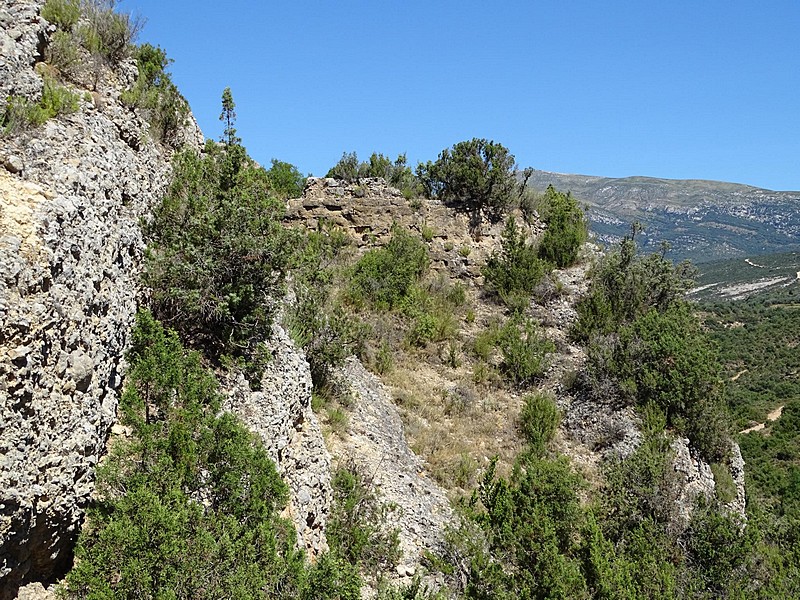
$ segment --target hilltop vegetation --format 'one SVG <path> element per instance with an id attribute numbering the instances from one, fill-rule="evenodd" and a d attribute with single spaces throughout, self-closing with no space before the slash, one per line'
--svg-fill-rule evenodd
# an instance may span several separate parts
<path id="1" fill-rule="evenodd" d="M 798 412 L 795 401 L 766 436 L 741 438 L 745 455 L 757 469 L 750 473 L 751 498 L 745 520 L 732 509 L 730 406 L 740 421 L 755 402 L 759 410 L 794 392 L 790 333 L 775 345 L 774 331 L 797 332 L 791 306 L 706 308 L 703 322 L 685 296 L 695 274 L 689 264 L 674 264 L 662 254 L 641 254 L 635 229 L 593 264 L 586 264 L 587 219 L 576 197 L 551 187 L 533 195 L 516 180 L 513 154 L 499 143 L 479 138 L 457 143 L 412 172 L 403 154 L 394 161 L 376 152 L 364 163 L 347 153 L 328 175 L 353 180 L 381 176 L 401 187 L 410 207 L 434 199 L 467 216 L 469 234 L 477 246 L 485 223 L 503 224 L 499 241 L 470 285 L 431 268 L 432 230 L 395 225 L 387 242 L 356 251 L 342 232 L 322 222 L 314 232 L 286 226 L 283 201 L 302 187 L 303 177 L 295 167 L 275 159 L 267 170 L 251 159 L 236 132 L 233 94 L 226 88 L 222 100 L 223 137 L 202 149 L 175 152 L 171 186 L 144 227 L 148 245 L 144 276 L 148 305 L 137 317 L 119 420 L 128 434 L 116 437 L 98 475 L 98 486 L 63 593 L 74 598 L 359 598 L 366 582 L 384 598 L 785 598 L 800 595 Z M 397 533 L 386 525 L 386 508 L 365 474 L 344 464 L 333 476 L 334 502 L 327 530 L 329 548 L 310 561 L 297 547 L 293 524 L 283 516 L 288 490 L 260 441 L 222 407 L 218 375 L 242 371 L 254 388 L 269 356 L 272 327 L 278 319 L 309 358 L 315 408 L 325 419 L 329 435 L 347 435 L 347 397 L 331 375 L 351 353 L 381 375 L 402 371 L 409 363 L 430 365 L 460 382 L 437 397 L 403 398 L 404 408 L 431 418 L 433 403 L 444 405 L 449 421 L 434 431 L 440 436 L 468 410 L 475 421 L 488 420 L 488 399 L 513 402 L 491 413 L 506 418 L 491 434 L 508 436 L 510 453 L 481 464 L 465 450 L 456 466 L 435 464 L 435 450 L 424 453 L 435 478 L 449 483 L 459 517 L 442 548 L 425 556 L 422 567 L 443 585 L 429 590 L 418 578 L 399 588 L 386 583 L 400 555 Z M 113 3 L 48 0 L 45 13 L 56 24 L 60 51 L 111 63 L 135 56 L 140 75 L 122 97 L 129 108 L 147 113 L 156 138 L 171 143 L 187 108 L 166 74 L 169 61 L 160 48 L 132 46 L 136 23 L 113 12 Z M 567 453 L 560 422 L 569 406 L 558 405 L 561 392 L 632 410 L 641 430 L 638 445 L 580 469 Z M 685 437 L 718 478 L 714 496 L 698 496 L 685 523 L 676 518 L 677 489 L 673 440 Z M 568 337 L 551 338 L 554 327 L 536 317 L 549 300 L 567 295 L 560 275 L 579 267 L 591 273 Z M 587 362 L 582 372 L 551 373 L 557 355 L 572 343 Z M 722 375 L 737 367 L 766 373 L 727 396 Z M 49 55 L 62 87 L 87 75 L 59 54 Z M 745 363 L 753 349 L 763 350 L 764 361 Z M 18 123 L 7 107 L 3 124 Z M 473 250 L 467 243 L 457 251 L 464 258 Z"/>

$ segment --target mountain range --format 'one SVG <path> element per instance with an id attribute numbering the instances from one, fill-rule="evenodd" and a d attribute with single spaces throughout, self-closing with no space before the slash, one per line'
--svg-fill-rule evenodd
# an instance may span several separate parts
<path id="1" fill-rule="evenodd" d="M 674 259 L 689 259 L 696 263 L 738 257 L 752 256 L 800 250 L 800 191 L 774 191 L 741 184 L 704 180 L 676 180 L 636 176 L 621 178 L 556 173 L 534 170 L 527 186 L 542 192 L 549 184 L 562 191 L 569 191 L 587 207 L 592 234 L 604 245 L 613 244 L 630 231 L 632 222 L 640 222 L 644 227 L 640 241 L 646 250 L 658 250 L 663 240 L 670 244 L 669 256 Z"/>

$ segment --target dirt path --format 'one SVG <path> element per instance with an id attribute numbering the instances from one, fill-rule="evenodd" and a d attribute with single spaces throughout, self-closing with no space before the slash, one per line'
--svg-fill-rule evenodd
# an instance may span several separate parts
<path id="1" fill-rule="evenodd" d="M 781 416 L 784 406 L 782 405 L 767 414 L 767 422 L 771 422 L 777 420 Z M 759 431 L 765 428 L 766 423 L 761 423 L 741 431 L 740 430 L 740 434 L 745 434 L 754 431 Z"/>
<path id="2" fill-rule="evenodd" d="M 730 378 L 730 381 L 736 381 L 742 375 L 748 372 L 748 369 L 746 369 L 739 371 L 737 374 Z"/>

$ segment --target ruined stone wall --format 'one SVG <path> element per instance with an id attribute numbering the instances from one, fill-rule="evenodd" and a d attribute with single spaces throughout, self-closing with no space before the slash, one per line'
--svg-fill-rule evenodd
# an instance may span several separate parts
<path id="1" fill-rule="evenodd" d="M 500 248 L 500 235 L 504 226 L 504 222 L 492 223 L 484 220 L 478 230 L 470 231 L 468 214 L 436 201 L 422 198 L 407 199 L 396 189 L 390 186 L 382 178 L 364 178 L 356 182 L 346 182 L 330 178 L 312 178 L 308 179 L 302 198 L 289 200 L 287 211 L 287 221 L 314 230 L 324 221 L 344 230 L 359 248 L 369 248 L 386 244 L 391 236 L 391 229 L 395 223 L 429 239 L 428 248 L 433 269 L 467 281 L 476 280 L 481 277 L 481 269 L 489 255 Z M 539 223 L 529 226 L 519 213 L 516 221 L 533 236 L 540 234 L 543 227 Z"/>

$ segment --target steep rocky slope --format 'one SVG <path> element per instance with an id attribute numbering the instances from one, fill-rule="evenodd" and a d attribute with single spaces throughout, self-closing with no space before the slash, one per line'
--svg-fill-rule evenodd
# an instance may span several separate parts
<path id="1" fill-rule="evenodd" d="M 499 249 L 503 223 L 485 224 L 479 237 L 469 233 L 466 216 L 428 199 L 410 202 L 379 179 L 364 179 L 355 183 L 311 178 L 302 197 L 289 202 L 289 221 L 311 228 L 326 220 L 346 230 L 361 253 L 388 240 L 393 224 L 427 236 L 432 269 L 455 284 L 463 284 L 474 309 L 474 322 L 461 324 L 460 366 L 448 365 L 440 352 L 408 352 L 395 362 L 395 370 L 385 377 L 388 390 L 400 407 L 406 426 L 406 437 L 426 461 L 426 467 L 452 495 L 458 496 L 461 483 L 454 481 L 454 472 L 461 468 L 480 469 L 494 455 L 500 456 L 500 467 L 509 467 L 522 443 L 516 425 L 522 401 L 517 391 L 473 384 L 466 350 L 481 330 L 504 316 L 502 307 L 484 293 L 481 268 L 489 255 Z M 556 271 L 527 309 L 557 348 L 538 387 L 552 392 L 564 416 L 557 444 L 592 481 L 598 476 L 598 466 L 608 456 L 628 456 L 641 441 L 639 417 L 633 407 L 611 402 L 604 404 L 576 393 L 566 381 L 585 368 L 585 351 L 570 340 L 567 332 L 577 316 L 575 305 L 588 287 L 588 272 L 601 255 L 597 247 L 587 243 L 577 266 Z M 680 528 L 686 525 L 697 495 L 714 496 L 715 482 L 710 466 L 697 457 L 684 438 L 673 441 L 675 482 L 673 515 Z M 374 434 L 365 425 L 363 399 L 350 411 L 351 425 L 343 443 L 333 443 L 339 453 L 358 451 L 379 460 L 379 450 L 363 448 L 375 443 Z M 731 472 L 736 488 L 735 498 L 728 509 L 744 519 L 744 474 L 740 451 L 734 444 Z M 541 223 L 533 223 L 526 232 L 535 237 L 544 229 Z M 465 463 L 451 468 L 443 454 Z M 392 457 L 391 443 L 382 447 Z M 371 441 L 361 439 L 365 434 L 358 429 L 366 430 Z"/>
<path id="2" fill-rule="evenodd" d="M 134 82 L 136 65 L 127 61 L 117 73 L 108 71 L 93 95 L 81 95 L 79 110 L 15 137 L 0 138 L 0 237 L 0 542 L 0 597 L 12 597 L 18 583 L 31 580 L 47 581 L 63 572 L 71 562 L 71 549 L 93 488 L 93 474 L 114 419 L 124 367 L 122 357 L 139 295 L 138 275 L 144 249 L 138 221 L 159 197 L 169 177 L 171 149 L 148 140 L 146 120 L 118 103 L 120 91 Z M 0 12 L 0 93 L 39 99 L 43 82 L 34 69 L 53 30 L 37 13 L 44 2 L 10 2 Z M 190 119 L 182 133 L 182 141 L 197 145 L 203 137 Z"/>
<path id="3" fill-rule="evenodd" d="M 431 479 L 421 458 L 412 451 L 405 436 L 401 418 L 388 390 L 374 374 L 369 373 L 355 357 L 350 357 L 337 374 L 341 386 L 351 397 L 348 431 L 342 438 L 331 436 L 329 443 L 331 450 L 343 464 L 352 463 L 368 475 L 382 502 L 391 507 L 387 519 L 389 527 L 397 529 L 402 557 L 396 571 L 400 577 L 413 576 L 426 552 L 436 552 L 442 548 L 446 526 L 455 524 L 454 517 L 445 491 Z"/>

